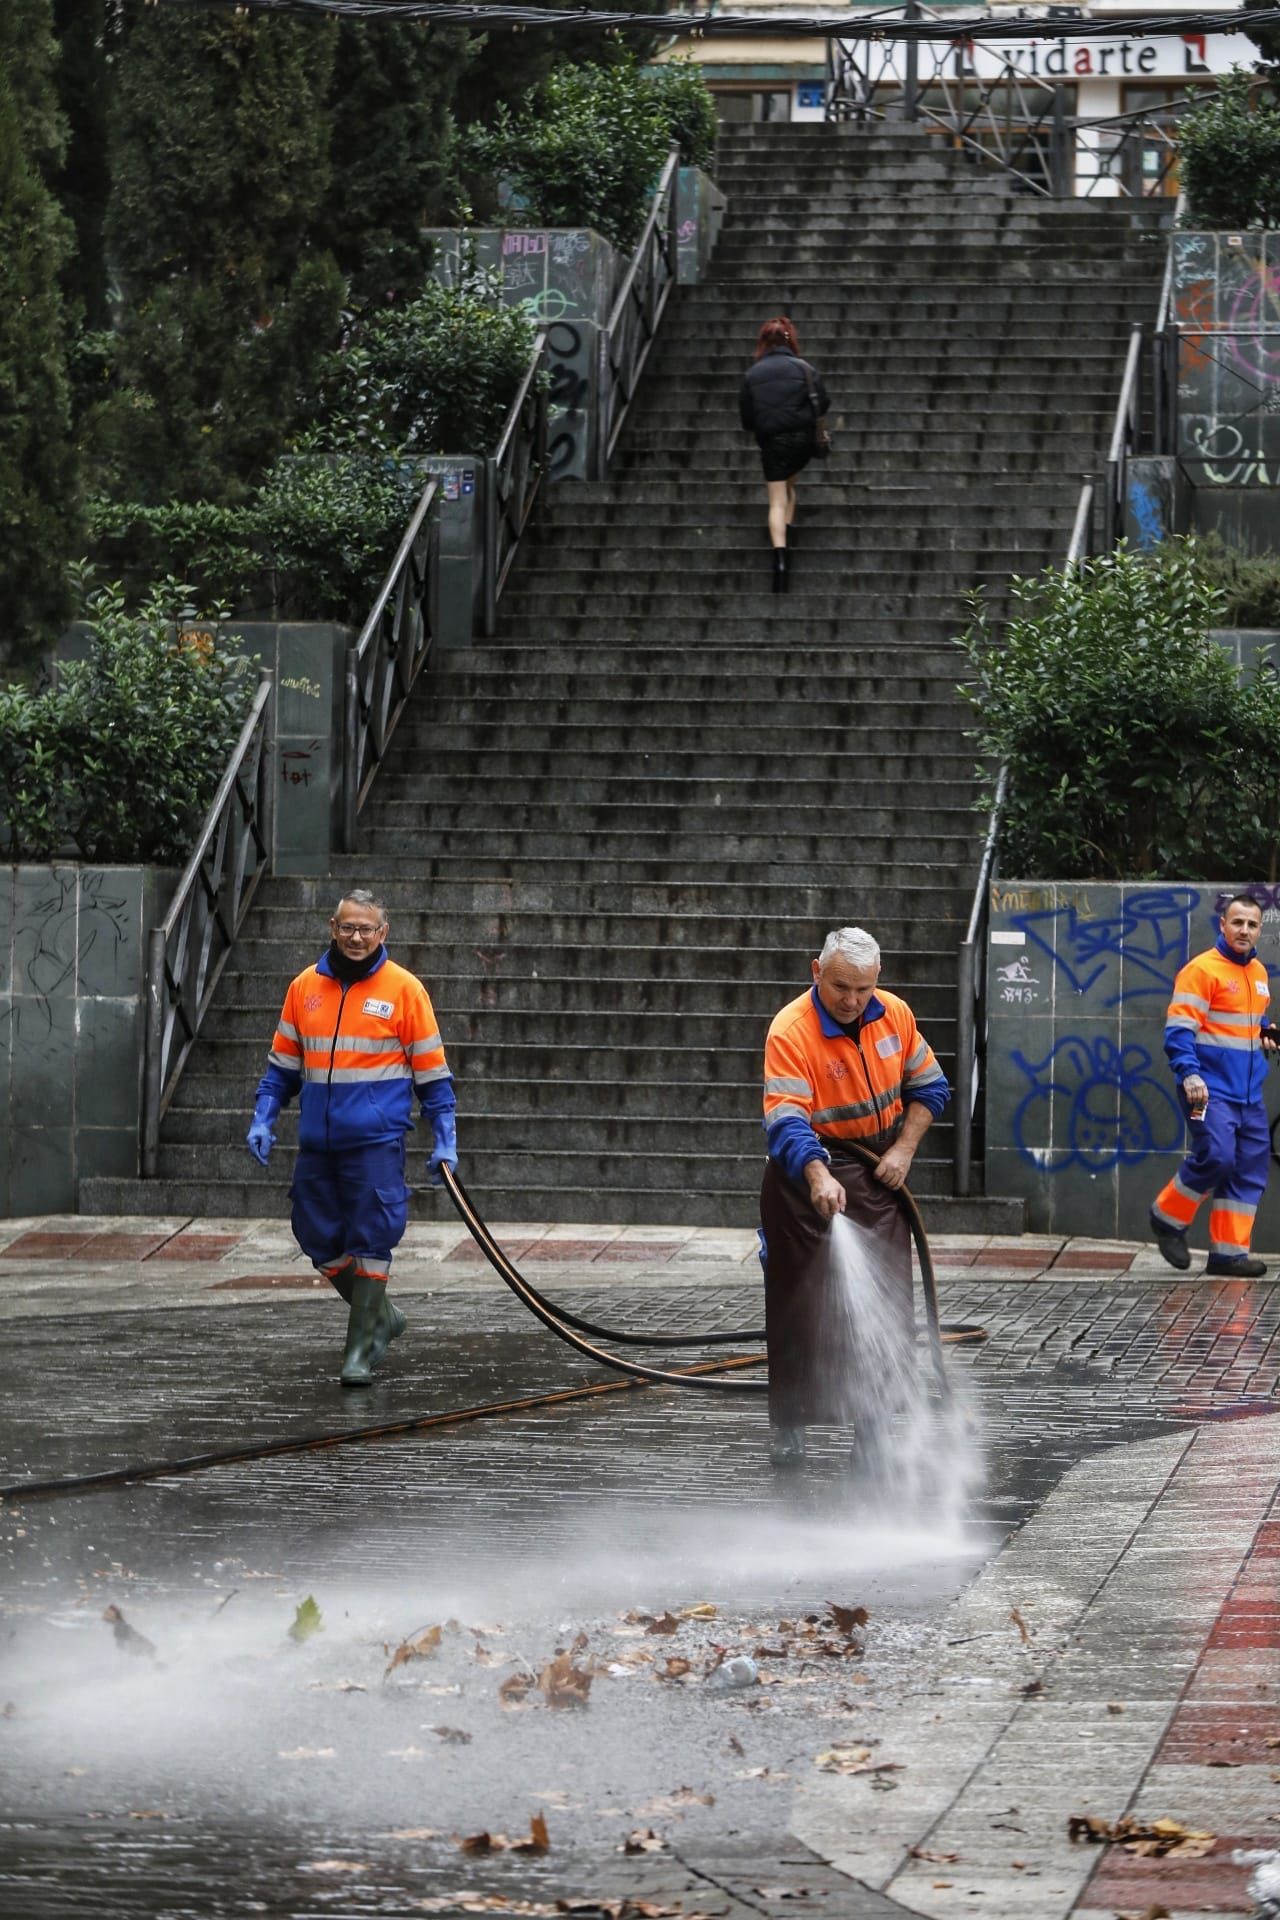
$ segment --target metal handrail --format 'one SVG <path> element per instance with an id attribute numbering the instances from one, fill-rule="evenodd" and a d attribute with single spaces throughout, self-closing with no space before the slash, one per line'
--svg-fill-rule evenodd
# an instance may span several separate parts
<path id="1" fill-rule="evenodd" d="M 160 1125 L 227 960 L 261 880 L 272 864 L 275 794 L 275 692 L 272 672 L 265 670 L 162 925 L 150 930 L 148 940 L 140 1148 L 143 1179 L 157 1176 Z"/>
<path id="2" fill-rule="evenodd" d="M 972 1190 L 973 1126 L 985 1057 L 986 1031 L 986 998 L 982 958 L 986 952 L 990 912 L 990 892 L 1008 789 L 1008 766 L 1000 769 L 964 938 L 959 949 L 954 1154 L 954 1190 L 958 1197 L 968 1197 Z M 1082 482 L 1063 571 L 1071 571 L 1089 557 L 1096 485 L 1089 475 Z"/>
<path id="3" fill-rule="evenodd" d="M 1152 341 L 1153 452 L 1160 456 L 1177 452 L 1178 370 L 1180 330 L 1174 315 L 1174 277 L 1175 237 L 1182 224 L 1186 206 L 1186 193 L 1181 189 L 1176 202 L 1172 232 L 1167 243 L 1166 259 L 1156 323 Z"/>
<path id="4" fill-rule="evenodd" d="M 673 145 L 662 170 L 645 225 L 598 343 L 596 477 L 603 479 L 677 276 L 676 197 L 680 149 Z"/>
<path id="5" fill-rule="evenodd" d="M 345 669 L 339 838 L 343 851 L 355 851 L 358 815 L 411 691 L 429 656 L 436 527 L 432 510 L 440 482 L 434 475 L 426 484 L 360 634 L 347 652 Z"/>
<path id="6" fill-rule="evenodd" d="M 495 454 L 487 457 L 484 514 L 484 634 L 491 637 L 496 631 L 497 606 L 518 546 L 546 476 L 548 383 L 544 376 L 548 334 L 541 330 L 536 336 L 528 369 L 508 414 Z"/>
<path id="7" fill-rule="evenodd" d="M 1141 421 L 1141 372 L 1143 325 L 1135 321 L 1131 328 L 1124 375 L 1116 410 L 1106 466 L 1106 490 L 1104 500 L 1104 549 L 1109 550 L 1116 545 L 1123 516 L 1128 457 L 1136 451 Z"/>

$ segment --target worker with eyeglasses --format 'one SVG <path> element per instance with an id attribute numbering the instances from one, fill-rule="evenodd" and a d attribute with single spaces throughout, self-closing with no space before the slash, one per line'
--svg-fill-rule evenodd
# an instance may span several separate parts
<path id="1" fill-rule="evenodd" d="M 414 1094 L 434 1136 L 428 1177 L 440 1186 L 444 1167 L 458 1168 L 454 1087 L 429 994 L 418 979 L 387 956 L 388 919 L 383 903 L 368 889 L 353 889 L 340 900 L 329 923 L 331 942 L 317 962 L 296 976 L 288 989 L 265 1071 L 259 1083 L 246 1145 L 264 1168 L 269 1162 L 279 1110 L 299 1093 L 298 1151 L 291 1191 L 293 1233 L 300 1247 L 350 1307 L 340 1380 L 346 1388 L 371 1385 L 373 1369 L 405 1327 L 405 1317 L 387 1298 L 391 1257 L 407 1226 L 406 1137 L 413 1127 Z"/>

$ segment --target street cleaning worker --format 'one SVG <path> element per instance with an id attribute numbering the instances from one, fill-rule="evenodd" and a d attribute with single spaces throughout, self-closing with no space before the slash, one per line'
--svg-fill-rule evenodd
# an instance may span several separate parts
<path id="1" fill-rule="evenodd" d="M 1160 1253 L 1177 1270 L 1186 1270 L 1192 1261 L 1186 1235 L 1204 1198 L 1210 1194 L 1208 1275 L 1256 1278 L 1266 1274 L 1265 1262 L 1250 1255 L 1252 1229 L 1269 1171 L 1269 1123 L 1263 1099 L 1267 1069 L 1278 1048 L 1270 1016 L 1268 970 L 1255 954 L 1263 913 L 1251 896 L 1240 894 L 1227 901 L 1215 946 L 1193 957 L 1176 975 L 1164 1036 L 1165 1051 L 1175 1076 L 1179 1101 L 1189 1125 L 1190 1150 L 1176 1174 L 1156 1196 L 1149 1218 Z"/>
<path id="2" fill-rule="evenodd" d="M 434 1138 L 428 1171 L 433 1184 L 442 1184 L 442 1167 L 457 1168 L 454 1087 L 429 995 L 418 979 L 387 956 L 388 915 L 374 892 L 357 888 L 340 900 L 329 923 L 331 945 L 288 988 L 265 1073 L 259 1084 L 246 1145 L 263 1167 L 268 1164 L 279 1109 L 300 1091 L 298 1150 L 291 1192 L 293 1233 L 300 1247 L 350 1306 L 340 1382 L 353 1388 L 371 1385 L 372 1370 L 407 1323 L 386 1295 L 390 1262 L 407 1224 L 406 1137 L 413 1127 L 412 1101 L 415 1091 Z"/>
<path id="3" fill-rule="evenodd" d="M 950 1087 L 907 1002 L 878 987 L 882 959 L 876 939 L 858 927 L 831 931 L 811 964 L 812 986 L 775 1016 L 765 1041 L 763 1115 L 768 1151 L 760 1202 L 769 1368 L 770 1460 L 781 1467 L 803 1460 L 808 1423 L 841 1424 L 856 1416 L 858 1356 L 850 1347 L 848 1314 L 841 1311 L 830 1246 L 830 1222 L 842 1212 L 875 1237 L 877 1269 L 893 1297 L 906 1341 L 913 1338 L 910 1234 L 905 1212 L 893 1196 L 905 1183 L 921 1140 L 950 1097 Z M 854 1141 L 879 1156 L 873 1167 L 846 1149 Z"/>

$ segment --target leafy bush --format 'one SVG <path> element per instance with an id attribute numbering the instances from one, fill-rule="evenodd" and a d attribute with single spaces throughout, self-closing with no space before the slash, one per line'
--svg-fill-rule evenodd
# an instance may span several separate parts
<path id="1" fill-rule="evenodd" d="M 329 449 L 315 436 L 304 440 L 297 452 L 279 458 L 244 508 L 175 501 L 156 507 L 97 501 L 90 512 L 97 561 L 122 576 L 127 589 L 141 592 L 152 579 L 175 575 L 189 582 L 198 599 L 284 619 L 362 621 L 395 551 L 423 478 L 411 464 L 362 449 Z"/>
<path id="2" fill-rule="evenodd" d="M 681 163 L 713 171 L 718 127 L 714 100 L 698 65 L 687 57 L 649 69 L 646 78 L 667 129 L 669 144 L 679 144 Z"/>
<path id="3" fill-rule="evenodd" d="M 1192 109 L 1182 118 L 1179 137 L 1181 178 L 1187 197 L 1185 225 L 1221 229 L 1269 228 L 1280 224 L 1280 109 L 1272 101 L 1251 98 L 1250 78 L 1237 68 L 1222 80 L 1217 95 Z"/>
<path id="4" fill-rule="evenodd" d="M 1210 534 L 1198 540 L 1197 549 L 1202 569 L 1208 579 L 1221 590 L 1224 597 L 1223 622 L 1230 627 L 1280 629 L 1280 553 L 1249 554 L 1230 547 L 1216 534 Z"/>
<path id="5" fill-rule="evenodd" d="M 81 857 L 97 861 L 179 863 L 186 858 L 238 733 L 250 684 L 244 659 L 202 649 L 182 636 L 197 616 L 182 586 L 167 580 L 132 614 L 116 585 L 93 592 L 84 611 L 92 637 L 88 658 L 61 666 L 56 684 L 34 692 L 16 683 L 0 689 L 0 812 L 8 861 L 50 859 L 72 845 Z"/>
<path id="6" fill-rule="evenodd" d="M 495 281 L 478 275 L 462 288 L 447 288 L 430 281 L 413 301 L 372 314 L 357 328 L 345 350 L 328 360 L 322 383 L 321 415 L 328 437 L 339 443 L 364 441 L 389 453 L 402 448 L 415 453 L 484 453 L 493 449 L 530 361 L 536 328 L 524 311 L 500 306 L 500 290 Z"/>
<path id="7" fill-rule="evenodd" d="M 462 148 L 464 169 L 504 179 L 521 222 L 532 225 L 594 228 L 624 251 L 633 246 L 643 228 L 649 201 L 671 139 L 672 122 L 655 85 L 629 59 L 608 67 L 567 65 L 552 71 L 537 94 L 527 99 L 515 115 L 501 107 L 492 129 L 471 128 Z"/>
<path id="8" fill-rule="evenodd" d="M 1069 573 L 1048 569 L 1040 577 L 1014 580 L 1014 613 L 1002 635 L 989 620 L 980 592 L 971 597 L 971 622 L 961 641 L 977 683 L 965 689 L 979 716 L 975 733 L 990 774 L 1007 763 L 1010 787 L 999 846 L 1004 872 L 1036 878 L 1207 878 L 1232 870 L 1274 876 L 1280 816 L 1280 682 L 1265 668 L 1242 682 L 1225 652 L 1207 634 L 1223 620 L 1223 595 L 1206 577 L 1193 543 L 1186 541 L 1147 557 L 1122 547 Z"/>

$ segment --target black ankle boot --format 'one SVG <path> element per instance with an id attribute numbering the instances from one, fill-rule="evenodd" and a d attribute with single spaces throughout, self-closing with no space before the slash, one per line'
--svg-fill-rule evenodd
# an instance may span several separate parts
<path id="1" fill-rule="evenodd" d="M 773 548 L 773 574 L 772 585 L 774 593 L 786 593 L 789 587 L 789 560 L 787 548 Z"/>

